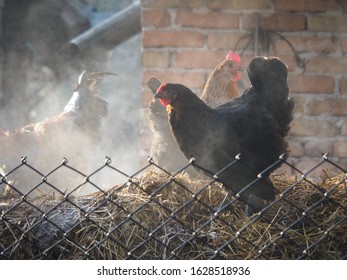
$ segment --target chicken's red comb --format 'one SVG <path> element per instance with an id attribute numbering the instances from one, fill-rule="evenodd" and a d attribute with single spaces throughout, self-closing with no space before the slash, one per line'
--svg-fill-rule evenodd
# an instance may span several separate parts
<path id="1" fill-rule="evenodd" d="M 240 56 L 236 53 L 232 51 L 231 51 L 227 54 L 226 58 L 227 60 L 231 60 L 236 62 L 241 63 L 241 60 Z"/>
<path id="2" fill-rule="evenodd" d="M 157 90 L 157 93 L 161 92 L 166 85 L 166 83 L 162 83 Z"/>

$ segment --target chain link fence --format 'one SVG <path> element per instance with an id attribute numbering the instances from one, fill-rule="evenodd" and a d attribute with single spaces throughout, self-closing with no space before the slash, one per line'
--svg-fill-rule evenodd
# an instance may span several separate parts
<path id="1" fill-rule="evenodd" d="M 217 211 L 226 193 L 218 179 L 205 178 L 193 179 L 186 175 L 185 170 L 195 163 L 193 161 L 174 174 L 169 173 L 149 159 L 148 164 L 134 174 L 127 174 L 118 169 L 110 158 L 93 172 L 86 174 L 71 166 L 66 160 L 46 174 L 42 173 L 25 158 L 15 168 L 0 176 L 0 259 L 347 259 L 347 202 L 346 171 L 324 155 L 321 161 L 306 172 L 302 172 L 281 157 L 279 161 L 285 169 L 293 171 L 297 175 L 290 175 L 286 172 L 272 174 L 271 178 L 276 188 L 276 199 L 259 212 L 250 216 L 244 215 L 244 204 L 236 194 L 229 202 L 229 206 Z M 117 174 L 126 178 L 125 182 L 106 189 L 96 180 L 97 176 L 105 171 L 109 174 Z M 19 172 L 25 170 L 38 180 L 30 182 L 30 188 L 21 188 L 24 184 L 17 179 Z M 72 178 L 80 178 L 79 182 L 70 183 L 68 188 L 64 189 L 68 184 L 63 182 Z M 322 176 L 314 178 L 313 173 L 318 171 Z M 89 194 L 81 194 L 82 189 L 88 189 Z M 335 173 L 325 171 L 333 169 Z"/>

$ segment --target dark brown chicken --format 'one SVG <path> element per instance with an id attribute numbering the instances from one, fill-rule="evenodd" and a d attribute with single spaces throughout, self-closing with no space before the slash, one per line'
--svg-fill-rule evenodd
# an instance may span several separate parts
<path id="1" fill-rule="evenodd" d="M 108 115 L 108 106 L 107 102 L 100 98 L 96 86 L 97 80 L 107 75 L 117 75 L 115 74 L 106 72 L 102 73 L 95 73 L 83 72 L 80 76 L 71 98 L 61 113 L 44 119 L 40 122 L 28 125 L 13 131 L 0 131 L 0 166 L 5 166 L 8 172 L 20 164 L 20 157 L 28 157 L 28 162 L 42 172 L 49 171 L 50 166 L 57 166 L 62 159 L 66 157 L 79 164 L 79 168 L 84 164 L 88 164 L 94 149 L 99 142 L 100 136 L 101 120 Z M 23 167 L 11 175 L 16 182 L 17 186 L 20 191 L 27 191 L 40 181 L 33 175 L 40 175 L 34 172 L 28 173 L 28 168 Z"/>
<path id="2" fill-rule="evenodd" d="M 162 84 L 154 98 L 161 100 L 163 105 L 167 106 L 170 128 L 181 150 L 187 158 L 195 157 L 196 169 L 203 170 L 206 175 L 212 177 L 216 175 L 219 179 L 231 193 L 238 194 L 249 206 L 248 215 L 263 208 L 265 201 L 273 200 L 275 196 L 275 189 L 269 178 L 269 174 L 280 165 L 272 166 L 282 154 L 287 155 L 287 144 L 284 138 L 288 133 L 293 115 L 294 102 L 288 98 L 287 73 L 287 66 L 275 57 L 255 57 L 251 62 L 248 68 L 248 74 L 252 86 L 239 97 L 214 109 L 208 106 L 189 89 L 181 84 Z"/>
<path id="3" fill-rule="evenodd" d="M 151 149 L 151 154 L 155 162 L 160 166 L 170 172 L 174 172 L 188 164 L 188 161 L 179 149 L 176 142 L 172 136 L 169 126 L 166 109 L 160 104 L 159 100 L 152 100 L 149 105 L 149 113 L 150 127 L 153 134 L 153 139 Z M 238 97 L 238 91 L 236 83 L 240 78 L 243 70 L 241 66 L 241 58 L 235 53 L 231 51 L 227 55 L 226 59 L 217 65 L 209 77 L 200 98 L 212 107 L 220 105 L 237 97 Z M 151 78 L 147 83 L 147 85 L 151 90 L 155 94 L 161 83 L 160 81 L 155 78 Z M 196 177 L 198 174 L 192 167 L 185 170 L 191 176 Z"/>

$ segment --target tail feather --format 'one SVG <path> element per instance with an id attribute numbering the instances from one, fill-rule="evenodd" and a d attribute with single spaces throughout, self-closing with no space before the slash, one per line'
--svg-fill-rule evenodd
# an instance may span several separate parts
<path id="1" fill-rule="evenodd" d="M 291 122 L 293 118 L 294 101 L 288 98 L 289 92 L 287 81 L 287 67 L 278 57 L 254 57 L 252 60 L 248 68 L 248 74 L 253 88 L 263 96 L 263 101 L 267 110 L 276 120 L 279 126 L 280 131 L 283 136 L 287 135 L 289 131 Z"/>
<path id="2" fill-rule="evenodd" d="M 146 83 L 147 87 L 151 90 L 153 94 L 157 94 L 156 93 L 158 89 L 162 83 L 161 81 L 154 77 L 151 77 Z"/>

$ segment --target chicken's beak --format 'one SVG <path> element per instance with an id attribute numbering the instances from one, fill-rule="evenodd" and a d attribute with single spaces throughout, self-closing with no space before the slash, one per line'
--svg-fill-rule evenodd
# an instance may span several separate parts
<path id="1" fill-rule="evenodd" d="M 154 99 L 161 99 L 163 96 L 161 92 L 157 92 L 154 96 Z"/>
<path id="2" fill-rule="evenodd" d="M 245 72 L 245 71 L 242 66 L 237 66 L 236 69 L 236 71 L 243 72 L 241 73 Z"/>
<path id="3" fill-rule="evenodd" d="M 156 100 L 159 99 L 160 103 L 164 106 L 166 107 L 171 104 L 171 100 L 172 101 L 170 97 L 168 92 L 165 90 L 163 91 L 159 91 L 154 95 L 154 99 Z"/>
<path id="4" fill-rule="evenodd" d="M 161 81 L 154 77 L 151 77 L 146 83 L 147 87 L 152 91 L 153 95 L 156 94 L 157 90 L 158 90 L 162 83 Z"/>

